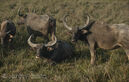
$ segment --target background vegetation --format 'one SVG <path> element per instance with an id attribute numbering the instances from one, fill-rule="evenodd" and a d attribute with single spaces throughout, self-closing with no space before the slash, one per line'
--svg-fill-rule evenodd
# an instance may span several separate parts
<path id="1" fill-rule="evenodd" d="M 78 25 L 79 26 L 84 25 L 84 24 L 86 20 L 86 16 L 87 12 L 90 16 L 91 21 L 92 20 L 101 21 L 105 22 L 109 24 L 120 23 L 124 23 L 129 24 L 129 0 L 0 0 L 0 22 L 1 22 L 6 19 L 11 19 L 16 25 L 17 29 L 17 33 L 15 37 L 15 39 L 13 43 L 13 49 L 9 48 L 4 49 L 0 47 L 0 73 L 1 77 L 0 80 L 3 81 L 10 81 L 14 80 L 19 81 L 19 80 L 24 81 L 29 81 L 31 82 L 30 78 L 25 78 L 17 79 L 14 77 L 19 74 L 24 75 L 34 76 L 38 78 L 40 74 L 41 76 L 42 74 L 43 78 L 34 80 L 33 78 L 33 81 L 39 80 L 40 81 L 45 81 L 52 82 L 50 81 L 59 82 L 80 82 L 78 81 L 85 82 L 105 82 L 109 81 L 114 82 L 125 82 L 129 81 L 129 64 L 127 58 L 124 51 L 122 49 L 118 49 L 110 51 L 99 49 L 97 49 L 97 62 L 96 60 L 97 65 L 93 66 L 90 66 L 90 54 L 89 50 L 84 42 L 80 42 L 80 41 L 76 44 L 72 44 L 70 41 L 70 35 L 66 32 L 68 32 L 64 27 L 62 23 L 62 17 L 66 14 L 70 14 L 70 16 L 67 23 L 73 27 Z M 52 66 L 46 62 L 46 59 L 36 59 L 35 56 L 35 51 L 31 50 L 26 41 L 27 41 L 28 35 L 26 31 L 26 27 L 24 25 L 20 26 L 19 27 L 16 23 L 18 19 L 17 12 L 19 7 L 22 7 L 22 12 L 26 13 L 30 12 L 34 12 L 38 14 L 47 14 L 51 15 L 57 19 L 57 34 L 56 34 L 59 40 L 63 40 L 69 42 L 70 44 L 75 46 L 75 57 L 72 58 L 62 62 L 61 63 L 54 66 Z M 16 79 L 11 78 L 9 78 L 3 79 L 2 76 L 12 76 Z M 41 42 L 41 37 L 36 40 Z"/>

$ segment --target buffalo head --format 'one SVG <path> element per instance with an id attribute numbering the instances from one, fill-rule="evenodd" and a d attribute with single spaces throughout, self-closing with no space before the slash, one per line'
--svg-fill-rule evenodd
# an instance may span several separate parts
<path id="1" fill-rule="evenodd" d="M 36 44 L 37 43 L 32 43 L 31 40 L 32 35 L 31 35 L 28 40 L 29 47 L 30 45 L 31 47 L 36 49 L 37 51 L 36 58 L 38 58 L 42 55 L 39 54 L 45 54 L 46 53 L 47 54 L 53 50 L 53 45 L 55 45 L 57 41 L 57 39 L 54 35 L 54 41 L 51 41 L 46 44 L 42 43 Z"/>
<path id="2" fill-rule="evenodd" d="M 63 18 L 63 23 L 64 25 L 69 31 L 72 35 L 72 42 L 76 42 L 77 40 L 82 39 L 83 36 L 87 33 L 88 33 L 88 30 L 85 29 L 89 23 L 89 16 L 87 14 L 87 20 L 85 25 L 81 27 L 75 27 L 74 29 L 66 24 L 66 17 L 69 15 L 65 15 Z"/>
<path id="3" fill-rule="evenodd" d="M 26 19 L 27 15 L 28 14 L 24 14 L 20 12 L 21 8 L 19 8 L 18 11 L 18 16 L 20 17 L 17 23 L 18 25 L 25 24 Z"/>
<path id="4" fill-rule="evenodd" d="M 1 44 L 4 45 L 2 44 L 7 44 L 8 42 L 12 42 L 12 40 L 16 32 L 16 28 L 14 23 L 13 22 L 9 20 L 6 20 L 2 22 L 1 25 L 0 34 Z"/>

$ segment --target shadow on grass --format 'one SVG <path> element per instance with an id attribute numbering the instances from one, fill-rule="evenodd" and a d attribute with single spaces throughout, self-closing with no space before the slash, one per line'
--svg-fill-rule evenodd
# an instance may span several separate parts
<path id="1" fill-rule="evenodd" d="M 110 55 L 109 51 L 111 50 L 105 50 L 98 48 L 96 51 L 96 61 L 98 61 L 98 63 L 102 63 L 101 64 L 106 62 L 110 59 Z"/>
<path id="2" fill-rule="evenodd" d="M 81 59 L 84 60 L 82 59 L 89 60 L 90 62 L 91 58 L 90 51 L 89 49 L 85 47 L 86 48 L 80 49 L 77 51 L 78 50 L 74 50 L 74 55 L 66 60 L 66 62 L 72 62 L 76 59 L 77 60 Z M 98 48 L 96 51 L 96 61 L 100 64 L 107 62 L 110 58 L 110 56 L 109 53 L 110 55 L 109 51 L 111 50 L 105 50 Z"/>

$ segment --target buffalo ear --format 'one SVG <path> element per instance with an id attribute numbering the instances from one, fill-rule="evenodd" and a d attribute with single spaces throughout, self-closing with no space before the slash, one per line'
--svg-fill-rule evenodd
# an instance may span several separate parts
<path id="1" fill-rule="evenodd" d="M 82 30 L 81 30 L 83 34 L 89 33 L 88 32 L 88 31 L 84 29 Z"/>

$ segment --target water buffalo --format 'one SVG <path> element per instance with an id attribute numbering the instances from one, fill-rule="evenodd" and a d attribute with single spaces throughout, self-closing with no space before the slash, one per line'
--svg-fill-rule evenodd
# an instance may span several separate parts
<path id="1" fill-rule="evenodd" d="M 36 58 L 42 57 L 49 58 L 47 59 L 51 60 L 55 62 L 59 62 L 67 58 L 72 56 L 73 54 L 73 49 L 68 43 L 61 41 L 57 41 L 57 39 L 58 38 L 54 37 L 54 41 L 51 41 L 46 44 L 41 43 L 39 44 L 35 44 L 31 42 L 31 39 L 32 35 L 31 35 L 28 40 L 28 43 L 31 47 L 36 49 L 37 50 L 37 54 Z"/>
<path id="2" fill-rule="evenodd" d="M 9 43 L 7 42 L 11 42 L 16 32 L 16 28 L 14 23 L 13 22 L 9 20 L 6 20 L 2 22 L 1 24 L 0 37 L 2 46 L 3 45 Z"/>
<path id="3" fill-rule="evenodd" d="M 19 7 L 18 14 L 20 18 L 18 22 L 18 25 L 25 24 L 27 26 L 27 30 L 30 35 L 33 34 L 34 36 L 33 37 L 35 40 L 37 36 L 42 36 L 47 40 L 49 40 L 48 35 L 50 34 L 53 41 L 53 39 L 55 34 L 56 28 L 56 19 L 51 16 L 47 15 L 38 15 L 34 13 L 32 13 L 22 14 L 20 11 L 21 7 L 20 9 Z"/>
<path id="4" fill-rule="evenodd" d="M 63 21 L 65 27 L 73 33 L 72 40 L 73 41 L 82 40 L 80 41 L 84 41 L 89 44 L 88 45 L 90 50 L 91 56 L 91 64 L 94 64 L 95 63 L 96 55 L 95 57 L 96 52 L 96 48 L 98 47 L 104 49 L 114 49 L 120 47 L 121 47 L 125 50 L 127 57 L 128 55 L 128 61 L 129 59 L 129 25 L 123 24 L 117 24 L 109 25 L 101 22 L 95 21 L 89 22 L 89 16 L 87 16 L 88 19 L 86 24 L 84 25 L 86 26 L 80 27 L 79 27 L 75 30 L 74 30 L 66 24 L 66 19 L 67 15 L 65 15 Z"/>

